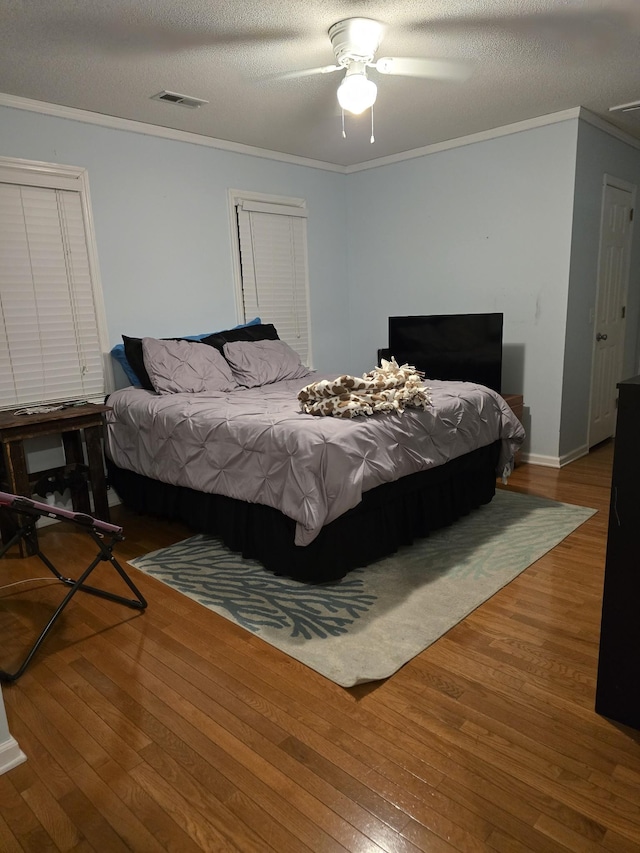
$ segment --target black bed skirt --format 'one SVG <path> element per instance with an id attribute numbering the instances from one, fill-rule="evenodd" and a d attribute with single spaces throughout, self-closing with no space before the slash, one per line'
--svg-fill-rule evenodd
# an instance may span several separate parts
<path id="1" fill-rule="evenodd" d="M 315 583 L 337 580 L 354 568 L 365 566 L 434 531 L 450 524 L 479 506 L 490 502 L 495 494 L 497 464 L 500 446 L 499 441 L 451 461 L 443 466 L 407 476 L 396 482 L 385 484 L 365 493 L 360 504 L 324 527 L 316 539 L 303 548 L 294 544 L 295 522 L 273 508 L 159 482 L 120 468 L 107 458 L 108 482 L 126 506 L 138 512 L 182 522 L 195 531 L 217 536 L 232 550 L 259 561 L 275 574 Z"/>

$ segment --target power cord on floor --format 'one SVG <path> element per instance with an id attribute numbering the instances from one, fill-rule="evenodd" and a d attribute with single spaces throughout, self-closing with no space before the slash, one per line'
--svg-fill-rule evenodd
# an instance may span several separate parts
<path id="1" fill-rule="evenodd" d="M 45 581 L 49 583 L 59 583 L 58 579 L 54 577 L 41 577 L 37 578 L 30 578 L 8 584 L 0 586 L 0 592 L 1 592 L 12 587 L 27 583 L 38 582 Z"/>

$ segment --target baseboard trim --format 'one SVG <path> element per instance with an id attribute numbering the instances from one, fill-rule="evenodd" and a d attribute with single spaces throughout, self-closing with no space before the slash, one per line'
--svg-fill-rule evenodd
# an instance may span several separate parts
<path id="1" fill-rule="evenodd" d="M 588 454 L 589 453 L 589 449 L 588 445 L 584 445 L 566 454 L 562 455 L 560 458 L 560 467 L 564 467 L 565 465 L 570 463 Z"/>
<path id="2" fill-rule="evenodd" d="M 586 444 L 561 456 L 550 456 L 532 453 L 521 453 L 521 461 L 531 464 L 558 469 L 588 454 L 590 450 Z"/>
<path id="3" fill-rule="evenodd" d="M 560 468 L 560 461 L 559 457 L 548 456 L 539 454 L 529 453 L 523 453 L 521 455 L 521 461 L 530 464 L 553 468 Z"/>
<path id="4" fill-rule="evenodd" d="M 23 753 L 15 739 L 10 734 L 9 738 L 0 744 L 0 775 L 6 772 L 21 764 L 27 760 L 27 756 Z"/>

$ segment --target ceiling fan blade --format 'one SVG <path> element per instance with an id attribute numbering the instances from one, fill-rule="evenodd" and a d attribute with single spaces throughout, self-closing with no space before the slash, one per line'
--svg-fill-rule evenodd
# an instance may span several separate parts
<path id="1" fill-rule="evenodd" d="M 110 10 L 108 4 L 96 4 L 96 8 L 85 8 L 75 14 L 64 13 L 59 9 L 46 9 L 46 27 L 33 32 L 27 31 L 30 41 L 41 38 L 49 45 L 54 44 L 62 48 L 84 45 L 99 53 L 112 56 L 149 54 L 156 56 L 161 52 L 167 54 L 199 50 L 231 49 L 237 46 L 248 46 L 269 44 L 275 47 L 300 37 L 301 33 L 288 29 L 265 28 L 252 30 L 233 29 L 230 25 L 225 28 L 217 24 L 201 25 L 190 24 L 163 18 L 156 19 L 152 13 L 142 9 L 127 15 Z"/>
<path id="2" fill-rule="evenodd" d="M 313 68 L 294 70 L 287 72 L 278 73 L 267 75 L 266 79 L 275 80 L 297 79 L 315 75 L 331 73 L 332 72 L 343 69 L 343 66 L 335 65 L 330 65 Z"/>
<path id="3" fill-rule="evenodd" d="M 424 32 L 431 36 L 467 37 L 471 34 L 492 38 L 530 39 L 544 42 L 565 50 L 569 47 L 587 50 L 611 47 L 622 33 L 638 26 L 640 19 L 640 10 L 637 4 L 621 0 L 621 3 L 610 3 L 608 8 L 601 8 L 604 4 L 597 8 L 574 8 L 559 8 L 546 12 L 527 12 L 522 14 L 453 16 L 414 21 L 411 26 L 413 32 Z"/>
<path id="4" fill-rule="evenodd" d="M 469 67 L 462 63 L 449 60 L 403 57 L 382 57 L 374 63 L 375 69 L 382 74 L 450 80 L 467 80 L 471 73 Z"/>

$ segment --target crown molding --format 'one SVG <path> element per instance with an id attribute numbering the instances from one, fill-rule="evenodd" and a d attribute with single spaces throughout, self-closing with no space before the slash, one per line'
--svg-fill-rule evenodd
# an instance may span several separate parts
<path id="1" fill-rule="evenodd" d="M 123 130 L 227 151 L 321 170 L 344 173 L 345 167 L 325 162 L 218 139 L 198 134 L 94 112 L 25 98 L 0 92 L 0 106 L 24 110 L 119 130 Z"/>
<path id="2" fill-rule="evenodd" d="M 350 174 L 422 157 L 432 154 L 578 118 L 639 150 L 640 140 L 621 130 L 583 107 L 577 107 L 480 132 L 348 166 L 344 166 L 218 139 L 198 134 L 107 115 L 51 103 L 29 99 L 0 92 L 0 105 L 86 123 L 183 142 L 245 155 L 342 174 Z"/>
<path id="3" fill-rule="evenodd" d="M 623 142 L 635 148 L 640 150 L 640 139 L 638 139 L 610 123 L 601 117 L 591 112 L 585 108 L 581 107 L 579 117 L 583 120 L 595 127 L 605 132 Z"/>
<path id="4" fill-rule="evenodd" d="M 435 153 L 517 133 L 552 124 L 578 118 L 581 108 L 577 107 L 563 111 L 534 118 L 461 137 L 441 142 L 389 156 L 346 167 L 347 174 L 383 166 L 429 155 Z"/>

